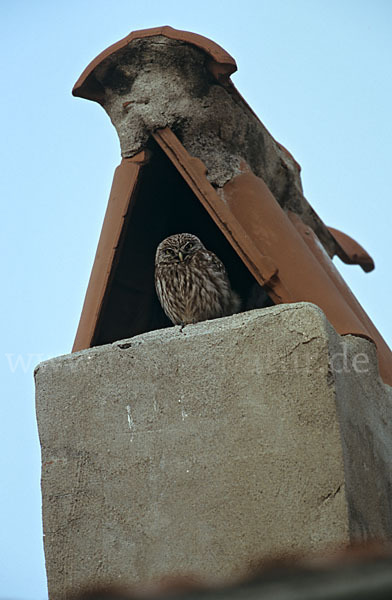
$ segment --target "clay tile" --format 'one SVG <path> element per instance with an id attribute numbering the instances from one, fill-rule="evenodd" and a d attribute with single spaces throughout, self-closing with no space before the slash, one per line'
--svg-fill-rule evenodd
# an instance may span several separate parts
<path id="1" fill-rule="evenodd" d="M 241 298 L 243 311 L 275 304 L 305 301 L 318 305 L 339 334 L 361 336 L 376 343 L 381 377 L 392 385 L 392 354 L 382 337 L 337 270 L 331 259 L 336 254 L 346 262 L 359 263 L 366 272 L 374 267 L 373 261 L 361 246 L 341 232 L 327 228 L 303 195 L 298 166 L 289 152 L 276 142 L 229 81 L 229 74 L 235 70 L 235 62 L 223 49 L 201 36 L 164 27 L 134 32 L 99 55 L 86 69 L 76 84 L 73 93 L 102 103 L 119 135 L 123 160 L 115 173 L 109 201 L 73 350 L 104 344 L 171 325 L 160 306 L 154 287 L 154 259 L 157 246 L 169 234 L 185 232 L 195 233 L 226 265 L 231 283 Z M 151 70 L 151 56 L 148 41 L 143 47 L 133 77 L 115 78 L 116 68 L 128 70 L 134 57 L 120 50 L 132 41 L 160 35 L 202 48 L 209 60 L 190 48 L 181 48 L 179 62 L 177 44 L 160 43 L 155 70 Z M 109 56 L 115 69 L 98 68 Z M 219 80 L 218 84 L 206 71 L 206 67 Z M 171 67 L 176 64 L 175 78 Z M 188 57 L 192 68 L 186 68 Z"/>
<path id="2" fill-rule="evenodd" d="M 348 235 L 336 229 L 329 227 L 330 232 L 336 240 L 339 248 L 337 254 L 341 260 L 347 264 L 358 264 L 366 272 L 372 271 L 375 267 L 373 259 L 361 245 Z"/>
<path id="3" fill-rule="evenodd" d="M 119 41 L 110 46 L 98 55 L 85 69 L 75 84 L 72 93 L 74 96 L 81 97 L 99 102 L 102 101 L 104 90 L 94 76 L 94 71 L 98 65 L 101 65 L 108 57 L 117 52 L 135 40 L 150 37 L 159 36 L 163 36 L 173 40 L 183 41 L 199 48 L 205 52 L 210 58 L 207 66 L 215 78 L 221 82 L 227 79 L 231 74 L 237 70 L 237 66 L 235 60 L 221 47 L 211 40 L 201 35 L 190 32 L 175 29 L 169 26 L 164 26 L 134 31 Z"/>

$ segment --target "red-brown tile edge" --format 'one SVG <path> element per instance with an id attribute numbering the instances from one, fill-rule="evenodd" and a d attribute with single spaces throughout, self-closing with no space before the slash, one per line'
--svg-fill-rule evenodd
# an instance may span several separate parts
<path id="1" fill-rule="evenodd" d="M 109 288 L 110 277 L 123 227 L 124 219 L 127 213 L 130 201 L 134 193 L 142 165 L 148 161 L 148 153 L 143 151 L 129 159 L 123 159 L 115 172 L 110 195 L 93 265 L 87 289 L 80 319 L 72 351 L 76 352 L 91 347 L 105 298 Z"/>
<path id="2" fill-rule="evenodd" d="M 334 228 L 328 227 L 329 231 L 335 239 L 343 252 L 338 252 L 337 254 L 342 261 L 347 264 L 358 264 L 366 273 L 371 271 L 376 267 L 372 258 L 361 245 L 348 235 Z"/>
<path id="3" fill-rule="evenodd" d="M 211 57 L 207 65 L 214 76 L 219 81 L 227 79 L 231 74 L 237 70 L 237 66 L 233 57 L 229 54 L 220 46 L 211 40 L 201 35 L 186 31 L 175 29 L 169 26 L 164 26 L 134 31 L 122 39 L 107 48 L 103 51 L 94 59 L 90 63 L 85 69 L 73 87 L 72 95 L 101 102 L 103 98 L 103 91 L 100 85 L 93 76 L 93 70 L 109 56 L 127 45 L 134 40 L 149 37 L 157 36 L 161 35 L 170 39 L 182 41 L 194 45 L 202 50 Z"/>

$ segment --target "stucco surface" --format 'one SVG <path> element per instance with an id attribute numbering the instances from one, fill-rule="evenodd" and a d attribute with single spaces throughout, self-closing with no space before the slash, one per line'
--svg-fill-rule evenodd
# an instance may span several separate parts
<path id="1" fill-rule="evenodd" d="M 302 303 L 262 309 L 194 325 L 150 332 L 130 339 L 42 362 L 36 372 L 38 426 L 42 448 L 42 481 L 45 552 L 51 598 L 67 598 L 68 592 L 96 582 L 142 583 L 166 575 L 191 574 L 210 580 L 224 581 L 238 576 L 259 560 L 275 554 L 301 553 L 348 542 L 350 529 L 353 535 L 388 537 L 391 512 L 387 495 L 382 495 L 391 482 L 390 391 L 378 378 L 373 345 L 365 339 L 338 336 L 315 305 Z M 374 481 L 379 490 L 378 501 L 372 501 Z"/>
<path id="2" fill-rule="evenodd" d="M 305 223 L 314 229 L 331 256 L 336 252 L 336 243 L 304 197 L 298 165 L 289 153 L 278 144 L 266 128 L 233 88 L 218 83 L 206 67 L 206 53 L 190 44 L 157 35 L 150 38 L 135 39 L 126 46 L 104 59 L 94 70 L 94 76 L 104 91 L 102 105 L 116 129 L 120 141 L 121 153 L 124 158 L 133 156 L 146 147 L 152 132 L 161 128 L 170 127 L 190 154 L 202 160 L 207 169 L 207 178 L 215 187 L 220 188 L 240 172 L 241 162 L 245 160 L 255 174 L 263 179 L 280 205 L 299 214 Z"/>

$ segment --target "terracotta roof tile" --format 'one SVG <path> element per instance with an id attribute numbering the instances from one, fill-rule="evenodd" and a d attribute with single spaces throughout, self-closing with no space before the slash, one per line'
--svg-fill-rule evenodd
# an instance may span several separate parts
<path id="1" fill-rule="evenodd" d="M 217 253 L 226 265 L 234 288 L 240 293 L 246 308 L 253 308 L 250 299 L 263 288 L 274 303 L 309 301 L 319 306 L 339 333 L 359 335 L 374 341 L 377 346 L 381 376 L 392 385 L 392 356 L 389 348 L 334 266 L 331 257 L 335 252 L 346 262 L 360 264 L 366 272 L 374 267 L 373 261 L 361 246 L 341 232 L 326 227 L 301 194 L 298 167 L 291 155 L 271 138 L 258 120 L 264 141 L 261 145 L 276 170 L 266 171 L 270 184 L 263 179 L 254 160 L 254 151 L 248 153 L 246 145 L 241 149 L 242 160 L 232 159 L 232 176 L 222 185 L 213 180 L 201 155 L 209 160 L 209 152 L 228 152 L 219 137 L 206 149 L 192 143 L 199 131 L 179 130 L 185 139 L 181 141 L 170 127 L 151 127 L 142 151 L 131 158 L 124 158 L 114 174 L 113 185 L 73 351 L 170 325 L 163 313 L 156 297 L 153 278 L 155 248 L 163 238 L 175 232 L 190 231 L 201 237 L 207 247 Z M 225 89 L 232 93 L 228 76 L 235 68 L 235 62 L 222 48 L 201 36 L 164 27 L 134 32 L 105 51 L 88 66 L 74 88 L 74 94 L 102 102 L 104 97 L 102 83 L 94 75 L 97 65 L 134 40 L 159 35 L 194 45 L 206 52 L 215 66 L 212 72 L 218 79 L 223 77 Z M 122 132 L 126 132 L 133 115 L 122 115 L 120 106 L 115 114 Z M 122 93 L 118 102 L 133 105 L 129 95 Z M 234 100 L 234 108 L 240 102 L 246 104 L 239 94 Z M 248 111 L 244 118 L 253 120 Z"/>
<path id="2" fill-rule="evenodd" d="M 133 31 L 125 37 L 112 45 L 99 54 L 86 68 L 75 84 L 72 91 L 73 95 L 82 97 L 100 102 L 102 97 L 102 89 L 94 77 L 94 70 L 99 65 L 107 58 L 133 41 L 139 39 L 161 35 L 170 39 L 181 41 L 191 44 L 199 48 L 209 55 L 211 61 L 208 66 L 211 72 L 218 80 L 226 79 L 238 69 L 235 61 L 226 51 L 213 41 L 201 35 L 190 32 L 178 30 L 168 26 L 163 26 L 148 29 Z"/>

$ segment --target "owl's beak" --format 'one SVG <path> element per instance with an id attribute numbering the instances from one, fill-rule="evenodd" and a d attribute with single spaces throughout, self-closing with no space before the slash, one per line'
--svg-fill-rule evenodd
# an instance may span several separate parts
<path id="1" fill-rule="evenodd" d="M 184 257 L 183 258 L 183 254 L 180 250 L 178 253 L 178 257 L 179 256 L 181 262 L 182 262 Z"/>

